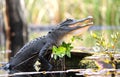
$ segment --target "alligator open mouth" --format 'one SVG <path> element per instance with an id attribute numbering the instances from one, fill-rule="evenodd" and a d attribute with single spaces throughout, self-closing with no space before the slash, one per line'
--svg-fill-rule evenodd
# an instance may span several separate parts
<path id="1" fill-rule="evenodd" d="M 73 30 L 70 34 L 72 33 L 74 35 L 79 35 L 83 33 L 88 30 L 89 27 L 93 25 L 93 17 L 92 16 L 88 16 L 88 17 L 81 20 L 77 20 L 76 23 L 70 25 L 69 27 L 79 27 L 77 29 Z"/>

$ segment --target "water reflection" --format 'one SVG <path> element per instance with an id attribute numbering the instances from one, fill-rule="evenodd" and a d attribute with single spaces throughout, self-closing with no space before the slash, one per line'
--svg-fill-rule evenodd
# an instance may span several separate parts
<path id="1" fill-rule="evenodd" d="M 84 70 L 84 72 L 87 76 L 85 77 L 120 77 L 120 70 L 118 66 L 119 64 L 116 62 L 119 60 L 120 54 L 115 54 L 113 55 L 115 56 L 111 57 L 105 54 L 100 54 L 98 55 L 99 54 L 91 56 L 85 58 L 85 60 L 88 59 L 86 60 L 91 60 L 95 61 L 96 64 L 99 65 L 100 69 L 95 71 L 95 73 L 93 70 L 89 70 L 93 72 L 89 73 L 86 72 L 86 74 Z"/>
<path id="2" fill-rule="evenodd" d="M 75 73 L 76 76 L 79 77 L 80 76 L 80 77 L 82 76 L 82 77 L 120 77 L 120 69 L 102 69 L 102 70 L 94 70 L 94 69 L 73 69 L 69 71 L 68 70 L 61 73 L 65 73 L 68 74 L 69 72 L 72 72 Z M 8 73 L 6 71 L 0 70 L 0 77 L 7 77 L 8 76 Z M 51 73 L 53 73 L 52 70 Z M 78 72 L 76 73 L 76 71 Z M 50 71 L 49 71 L 50 72 Z M 29 74 L 29 73 L 28 73 Z M 49 74 L 50 74 L 50 73 Z"/>
<path id="3" fill-rule="evenodd" d="M 86 77 L 120 77 L 120 69 L 104 69 L 97 71 L 94 72 L 93 69 L 87 69 L 84 71 L 82 71 L 78 73 L 75 74 L 79 76 L 82 75 Z"/>

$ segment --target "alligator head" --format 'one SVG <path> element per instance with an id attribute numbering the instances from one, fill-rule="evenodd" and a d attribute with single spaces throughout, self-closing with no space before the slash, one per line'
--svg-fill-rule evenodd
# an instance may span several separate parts
<path id="1" fill-rule="evenodd" d="M 52 37 L 57 40 L 57 39 L 61 39 L 62 38 L 66 35 L 69 34 L 78 35 L 85 31 L 92 25 L 93 25 L 93 17 L 91 16 L 86 17 L 88 18 L 84 18 L 79 20 L 71 19 L 67 19 L 59 24 L 59 25 L 50 32 L 48 33 L 52 34 Z"/>

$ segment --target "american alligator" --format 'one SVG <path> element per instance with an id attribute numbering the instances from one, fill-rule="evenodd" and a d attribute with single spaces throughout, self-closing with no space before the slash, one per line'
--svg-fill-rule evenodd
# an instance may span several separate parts
<path id="1" fill-rule="evenodd" d="M 44 57 L 46 53 L 49 53 L 49 51 L 47 51 L 53 47 L 53 45 L 57 46 L 59 45 L 59 41 L 65 36 L 70 33 L 71 33 L 75 34 L 77 30 L 78 33 L 78 30 L 91 26 L 93 23 L 92 21 L 93 17 L 91 16 L 86 17 L 88 18 L 84 18 L 80 20 L 71 19 L 67 19 L 59 24 L 53 29 L 49 32 L 48 33 L 46 36 L 40 37 L 33 40 L 24 45 L 16 54 L 5 66 L 2 67 L 6 70 L 8 70 L 9 69 L 11 73 L 20 72 L 26 72 L 37 71 L 34 69 L 34 65 L 36 61 L 39 61 L 45 68 L 45 70 L 49 70 L 48 71 L 52 69 L 52 66 Z M 16 77 L 33 77 L 32 75 L 30 76 L 31 75 L 27 76 L 29 75 L 24 75 L 22 76 L 13 76 Z"/>

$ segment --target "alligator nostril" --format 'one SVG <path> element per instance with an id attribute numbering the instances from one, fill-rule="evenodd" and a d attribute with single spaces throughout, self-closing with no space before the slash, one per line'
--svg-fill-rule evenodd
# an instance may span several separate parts
<path id="1" fill-rule="evenodd" d="M 51 32 L 52 31 L 48 32 L 50 35 Z"/>

